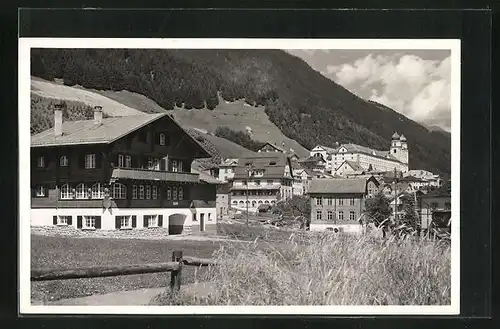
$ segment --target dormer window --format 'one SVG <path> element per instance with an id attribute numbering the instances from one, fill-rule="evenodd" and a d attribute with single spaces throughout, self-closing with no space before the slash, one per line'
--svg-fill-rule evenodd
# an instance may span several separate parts
<path id="1" fill-rule="evenodd" d="M 60 167 L 67 167 L 68 165 L 68 157 L 66 156 L 61 156 L 60 159 Z"/>
<path id="2" fill-rule="evenodd" d="M 45 161 L 43 156 L 41 156 L 37 158 L 37 167 L 41 168 L 45 167 Z"/>

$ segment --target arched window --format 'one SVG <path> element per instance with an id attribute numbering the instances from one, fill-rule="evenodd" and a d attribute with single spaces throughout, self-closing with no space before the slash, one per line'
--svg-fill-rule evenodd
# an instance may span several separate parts
<path id="1" fill-rule="evenodd" d="M 240 201 L 239 204 L 242 205 L 245 203 L 242 201 Z"/>
<path id="2" fill-rule="evenodd" d="M 72 199 L 72 193 L 69 185 L 68 184 L 64 184 L 61 188 L 61 193 L 60 195 L 61 199 Z"/>
<path id="3" fill-rule="evenodd" d="M 269 204 L 269 201 L 266 200 L 265 203 L 268 204 Z"/>
<path id="4" fill-rule="evenodd" d="M 258 203 L 261 204 L 263 203 L 262 200 L 259 200 Z"/>
<path id="5" fill-rule="evenodd" d="M 92 195 L 92 199 L 100 199 L 104 198 L 104 186 L 99 183 L 96 183 L 92 186 L 91 191 Z"/>
<path id="6" fill-rule="evenodd" d="M 115 199 L 125 199 L 126 197 L 126 186 L 122 184 L 118 183 L 114 183 L 112 187 L 112 198 Z"/>
<path id="7" fill-rule="evenodd" d="M 235 199 L 232 203 L 236 205 L 237 203 L 238 205 L 238 203 Z"/>

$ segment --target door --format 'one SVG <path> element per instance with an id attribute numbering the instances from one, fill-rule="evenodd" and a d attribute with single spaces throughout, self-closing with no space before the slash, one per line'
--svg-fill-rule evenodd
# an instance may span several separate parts
<path id="1" fill-rule="evenodd" d="M 205 231 L 205 219 L 204 215 L 206 214 L 202 213 L 200 215 L 200 230 L 201 232 Z"/>

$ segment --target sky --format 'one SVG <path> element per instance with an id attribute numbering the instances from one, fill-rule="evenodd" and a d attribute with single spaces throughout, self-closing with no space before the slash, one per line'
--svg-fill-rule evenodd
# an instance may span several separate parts
<path id="1" fill-rule="evenodd" d="M 451 83 L 450 50 L 332 50 L 324 49 L 304 50 L 286 50 L 290 53 L 301 58 L 308 63 L 311 67 L 360 97 L 378 102 L 387 106 L 415 121 L 428 126 L 437 126 L 449 132 L 451 131 L 451 105 L 450 101 Z"/>

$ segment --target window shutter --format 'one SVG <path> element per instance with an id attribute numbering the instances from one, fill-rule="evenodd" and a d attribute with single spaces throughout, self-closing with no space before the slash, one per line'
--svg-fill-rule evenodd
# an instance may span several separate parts
<path id="1" fill-rule="evenodd" d="M 53 216 L 53 225 L 57 225 L 57 216 Z"/>
<path id="2" fill-rule="evenodd" d="M 136 215 L 133 215 L 132 218 L 132 227 L 135 228 L 137 227 L 137 220 Z"/>
<path id="3" fill-rule="evenodd" d="M 67 224 L 70 225 L 72 225 L 72 216 L 68 216 L 67 220 Z"/>
<path id="4" fill-rule="evenodd" d="M 79 158 L 79 168 L 83 169 L 84 167 L 85 169 L 85 155 L 80 155 Z"/>
<path id="5" fill-rule="evenodd" d="M 163 215 L 159 215 L 158 218 L 158 225 L 159 227 L 163 227 Z"/>
<path id="6" fill-rule="evenodd" d="M 96 216 L 95 223 L 95 228 L 97 229 L 101 229 L 101 216 Z"/>
<path id="7" fill-rule="evenodd" d="M 102 166 L 102 154 L 100 151 L 95 153 L 95 162 L 96 160 L 95 167 L 97 168 L 101 168 Z"/>
<path id="8" fill-rule="evenodd" d="M 44 158 L 44 167 L 47 168 L 49 167 L 49 163 L 51 160 L 49 155 L 45 155 Z"/>
<path id="9" fill-rule="evenodd" d="M 160 162 L 160 171 L 165 171 L 166 169 L 165 163 L 165 159 L 161 159 Z"/>
<path id="10" fill-rule="evenodd" d="M 143 227 L 146 227 L 144 228 L 148 227 L 148 221 L 146 216 L 143 216 Z"/>
<path id="11" fill-rule="evenodd" d="M 83 227 L 82 220 L 82 216 L 77 216 L 77 228 L 81 228 Z"/>
<path id="12" fill-rule="evenodd" d="M 157 132 L 155 132 L 154 135 L 154 144 L 156 145 L 160 145 L 160 141 L 159 139 L 160 137 L 159 138 L 160 134 Z"/>
<path id="13" fill-rule="evenodd" d="M 118 229 L 120 228 L 121 224 L 120 220 L 118 216 L 115 216 L 115 228 Z"/>

